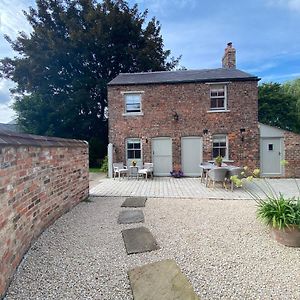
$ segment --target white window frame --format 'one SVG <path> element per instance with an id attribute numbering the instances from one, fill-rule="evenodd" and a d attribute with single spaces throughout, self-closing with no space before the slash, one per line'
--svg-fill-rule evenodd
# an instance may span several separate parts
<path id="1" fill-rule="evenodd" d="M 127 138 L 126 141 L 126 157 L 127 161 L 130 160 L 130 161 L 135 160 L 141 160 L 142 162 L 142 139 L 140 138 Z M 128 150 L 134 151 L 136 150 L 140 150 L 141 156 L 140 154 L 140 158 L 129 158 L 128 155 Z M 137 148 L 138 149 L 132 148 L 134 149 L 129 149 L 128 146 L 129 143 L 140 143 L 140 147 L 139 149 Z"/>
<path id="2" fill-rule="evenodd" d="M 224 160 L 228 161 L 229 159 L 229 153 L 228 136 L 225 134 L 216 134 L 212 136 L 212 159 L 215 159 L 215 157 L 213 157 L 214 141 L 216 139 L 226 138 L 225 139 L 226 144 L 225 149 L 225 156 L 223 157 L 223 161 Z M 219 148 L 221 148 L 220 146 Z"/>
<path id="3" fill-rule="evenodd" d="M 209 111 L 212 112 L 221 112 L 228 111 L 227 108 L 227 84 L 225 83 L 218 83 L 214 84 L 210 84 L 210 96 Z M 223 99 L 224 97 L 224 106 L 222 107 L 213 107 L 211 106 L 212 102 L 212 99 Z M 215 91 L 221 90 L 221 86 L 223 87 L 224 95 L 225 96 L 212 96 L 212 92 Z"/>
<path id="4" fill-rule="evenodd" d="M 141 91 L 127 91 L 125 92 L 121 92 L 124 98 L 124 111 L 123 116 L 136 116 L 143 115 L 142 108 L 142 94 L 145 92 Z M 140 98 L 140 110 L 138 111 L 127 111 L 127 102 L 126 97 L 131 95 L 138 95 Z"/>

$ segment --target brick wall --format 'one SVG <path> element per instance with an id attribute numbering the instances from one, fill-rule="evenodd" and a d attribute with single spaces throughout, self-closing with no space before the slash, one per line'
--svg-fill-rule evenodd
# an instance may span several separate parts
<path id="1" fill-rule="evenodd" d="M 300 177 L 300 135 L 291 132 L 285 131 L 284 136 L 285 155 L 285 159 L 288 163 L 285 167 L 285 177 Z"/>
<path id="2" fill-rule="evenodd" d="M 152 161 L 151 150 L 151 139 L 155 137 L 171 137 L 173 142 L 173 165 L 181 163 L 181 136 L 203 136 L 203 161 L 212 160 L 212 136 L 216 134 L 227 134 L 229 141 L 229 158 L 235 165 L 247 165 L 252 168 L 258 166 L 259 156 L 259 137 L 257 107 L 257 81 L 233 81 L 227 85 L 228 97 L 228 112 L 216 113 L 208 113 L 210 102 L 210 85 L 203 83 L 159 84 L 116 86 L 109 86 L 108 92 L 109 126 L 109 140 L 115 147 L 115 161 L 121 161 L 126 162 L 125 144 L 127 138 L 142 138 L 143 156 L 144 161 Z M 122 115 L 125 110 L 122 91 L 143 91 L 142 100 L 142 106 L 143 116 L 130 117 Z M 245 128 L 244 140 L 241 139 L 240 128 Z M 179 117 L 178 121 L 174 121 L 173 116 L 175 110 Z M 203 129 L 208 129 L 208 134 L 203 134 Z"/>
<path id="3" fill-rule="evenodd" d="M 41 137 L 29 135 L 9 134 L 0 131 L 0 298 L 3 296 L 12 276 L 31 243 L 39 234 L 59 217 L 88 196 L 89 185 L 88 180 L 88 146 L 84 141 L 69 140 Z"/>

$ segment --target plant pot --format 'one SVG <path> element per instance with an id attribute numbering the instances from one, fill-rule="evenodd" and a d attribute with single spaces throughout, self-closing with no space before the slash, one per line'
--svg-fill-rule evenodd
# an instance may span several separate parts
<path id="1" fill-rule="evenodd" d="M 298 226 L 294 225 L 290 225 L 288 228 L 280 229 L 271 228 L 271 237 L 277 241 L 278 242 L 286 246 L 293 247 L 300 247 L 300 229 Z"/>

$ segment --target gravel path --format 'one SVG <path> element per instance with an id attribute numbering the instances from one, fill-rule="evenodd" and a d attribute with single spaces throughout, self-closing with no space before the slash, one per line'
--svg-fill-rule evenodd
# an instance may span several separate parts
<path id="1" fill-rule="evenodd" d="M 255 218 L 255 205 L 253 201 L 233 200 L 213 200 L 150 198 L 144 207 L 145 225 L 157 239 L 161 249 L 152 252 L 127 256 L 121 234 L 121 229 L 137 227 L 137 224 L 123 225 L 117 224 L 118 213 L 126 208 L 119 207 L 125 198 L 102 198 L 93 198 L 93 202 L 81 203 L 70 212 L 63 216 L 44 232 L 30 250 L 20 266 L 8 291 L 7 299 L 104 299 L 121 300 L 132 299 L 127 270 L 148 263 L 168 258 L 175 259 L 180 268 L 187 276 L 201 299 L 300 299 L 300 249 L 289 248 L 278 244 L 270 239 L 266 230 Z"/>

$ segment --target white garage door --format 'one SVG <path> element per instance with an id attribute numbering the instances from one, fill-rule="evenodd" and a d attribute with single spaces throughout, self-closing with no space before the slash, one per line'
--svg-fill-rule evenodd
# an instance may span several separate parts
<path id="1" fill-rule="evenodd" d="M 170 176 L 170 171 L 172 171 L 172 139 L 163 137 L 164 138 L 156 138 L 152 139 L 152 150 L 154 169 L 154 175 L 157 176 Z"/>
<path id="2" fill-rule="evenodd" d="M 184 174 L 184 176 L 200 176 L 200 170 L 199 165 L 202 161 L 202 151 L 203 153 L 202 138 L 200 137 L 182 137 L 181 142 L 181 158 L 182 170 Z"/>

